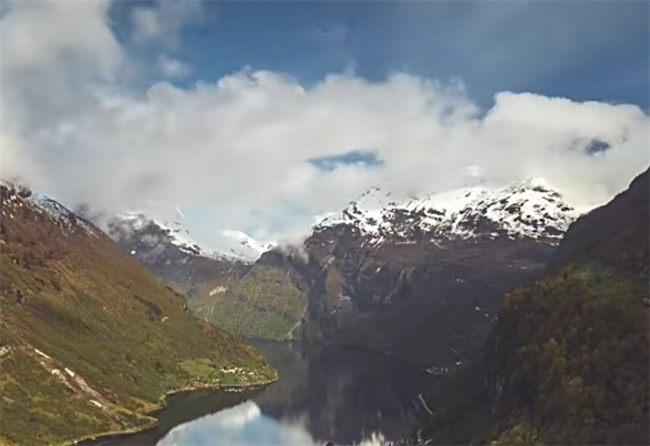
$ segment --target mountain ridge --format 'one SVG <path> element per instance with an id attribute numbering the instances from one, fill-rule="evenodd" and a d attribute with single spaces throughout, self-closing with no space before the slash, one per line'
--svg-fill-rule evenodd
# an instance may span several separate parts
<path id="1" fill-rule="evenodd" d="M 381 242 L 382 232 L 395 236 L 406 236 L 396 228 L 390 228 L 405 220 L 412 226 L 430 235 L 436 239 L 466 238 L 476 235 L 474 231 L 479 223 L 493 227 L 498 231 L 504 231 L 510 238 L 522 237 L 558 239 L 578 215 L 576 210 L 562 200 L 562 195 L 548 186 L 545 180 L 538 177 L 515 182 L 500 188 L 489 188 L 482 186 L 472 186 L 431 194 L 424 194 L 399 200 L 392 197 L 392 191 L 385 192 L 378 188 L 371 189 L 339 213 L 331 213 L 311 227 L 316 230 L 343 224 L 355 225 L 365 234 L 378 236 L 374 242 Z"/>
<path id="2" fill-rule="evenodd" d="M 253 276 L 250 270 L 232 283 L 236 289 L 238 281 L 247 280 L 247 289 L 272 291 L 278 282 L 284 283 L 282 290 L 301 297 L 307 310 L 292 312 L 294 318 L 285 320 L 286 327 L 293 327 L 292 336 L 302 340 L 334 342 L 372 348 L 435 368 L 456 362 L 457 352 L 468 358 L 476 350 L 471 343 L 479 343 L 501 305 L 501 296 L 515 285 L 521 284 L 541 271 L 557 246 L 558 238 L 578 212 L 563 201 L 560 194 L 535 180 L 517 183 L 497 190 L 476 187 L 431 198 L 396 200 L 388 193 L 374 189 L 336 215 L 329 215 L 317 222 L 300 250 L 273 250 L 263 253 L 253 268 L 264 269 L 266 274 Z M 259 298 L 240 291 L 220 294 L 218 299 L 202 298 L 201 308 L 224 308 L 224 303 L 230 300 L 237 301 L 241 312 L 241 303 L 250 302 L 250 313 L 273 312 L 273 307 L 265 308 Z M 448 354 L 434 355 L 417 338 L 437 337 Z M 222 315 L 212 321 L 218 325 L 235 315 Z M 443 320 L 447 322 L 433 326 L 430 320 Z M 417 335 L 416 327 L 422 329 L 422 335 Z M 295 298 L 295 308 L 302 306 Z"/>
<path id="3" fill-rule="evenodd" d="M 144 213 L 135 212 L 131 213 L 124 213 L 111 217 L 102 216 L 95 219 L 105 231 L 119 243 L 125 238 L 133 238 L 147 235 L 147 229 L 152 226 L 159 235 L 158 240 L 151 240 L 160 243 L 165 242 L 177 246 L 182 251 L 188 254 L 205 257 L 211 259 L 244 263 L 253 263 L 264 252 L 273 248 L 274 243 L 260 243 L 241 231 L 220 231 L 221 238 L 224 248 L 220 250 L 215 250 L 207 248 L 193 238 L 189 230 L 179 220 L 175 220 L 171 223 L 146 216 Z"/>

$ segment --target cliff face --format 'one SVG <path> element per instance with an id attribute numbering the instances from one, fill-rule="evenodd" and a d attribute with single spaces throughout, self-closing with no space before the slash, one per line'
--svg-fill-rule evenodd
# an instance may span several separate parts
<path id="1" fill-rule="evenodd" d="M 316 335 L 337 342 L 364 346 L 427 364 L 442 364 L 454 360 L 457 355 L 452 349 L 470 356 L 489 328 L 501 304 L 501 297 L 505 291 L 528 280 L 541 269 L 554 250 L 554 246 L 534 240 L 523 240 L 480 238 L 402 244 L 386 239 L 380 245 L 370 246 L 364 243 L 364 236 L 344 228 L 334 228 L 315 233 L 305 244 L 320 269 L 312 268 L 310 278 L 313 285 L 309 287 L 309 324 L 317 326 Z"/>

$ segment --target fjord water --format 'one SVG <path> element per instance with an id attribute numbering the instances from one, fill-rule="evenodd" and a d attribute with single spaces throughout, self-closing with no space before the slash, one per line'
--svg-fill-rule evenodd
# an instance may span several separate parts
<path id="1" fill-rule="evenodd" d="M 267 342 L 259 345 L 269 360 L 278 370 L 281 378 L 254 398 L 236 406 L 182 425 L 172 430 L 159 442 L 158 446 L 189 444 L 198 446 L 237 445 L 317 445 L 332 440 L 338 445 L 344 445 L 400 438 L 412 432 L 421 409 L 417 396 L 431 378 L 421 369 L 387 357 L 359 350 L 308 347 L 303 349 L 287 344 Z"/>
<path id="2" fill-rule="evenodd" d="M 419 367 L 385 356 L 361 350 L 338 348 L 301 347 L 291 344 L 265 341 L 256 343 L 279 372 L 279 380 L 262 390 L 253 390 L 237 393 L 223 391 L 195 392 L 175 396 L 167 400 L 168 407 L 156 414 L 160 424 L 154 429 L 139 434 L 110 439 L 98 444 L 113 445 L 155 445 L 159 446 L 194 445 L 321 445 L 330 440 L 337 445 L 364 444 L 378 444 L 410 434 L 424 412 L 417 395 L 432 384 L 432 377 Z"/>

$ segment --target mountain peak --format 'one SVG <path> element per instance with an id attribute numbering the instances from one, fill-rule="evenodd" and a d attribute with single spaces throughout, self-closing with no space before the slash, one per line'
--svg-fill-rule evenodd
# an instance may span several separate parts
<path id="1" fill-rule="evenodd" d="M 10 182 L 0 181 L 0 187 L 2 190 L 2 218 L 17 219 L 17 213 L 24 209 L 29 208 L 35 211 L 39 214 L 51 220 L 62 229 L 64 235 L 77 234 L 81 234 L 94 237 L 98 237 L 101 233 L 97 228 L 56 201 L 42 195 L 34 193 L 28 188 Z"/>
<path id="2" fill-rule="evenodd" d="M 515 182 L 501 188 L 490 188 L 482 184 L 429 194 L 424 194 L 398 199 L 391 192 L 378 188 L 370 189 L 339 213 L 328 214 L 313 226 L 314 231 L 343 224 L 354 226 L 363 233 L 378 241 L 388 236 L 396 237 L 401 243 L 423 239 L 434 240 L 486 236 L 493 238 L 505 235 L 511 238 L 542 238 L 548 240 L 559 239 L 579 213 L 565 202 L 560 193 L 551 188 L 543 178 L 530 178 Z"/>
<path id="3" fill-rule="evenodd" d="M 196 241 L 189 230 L 179 221 L 168 222 L 149 217 L 140 212 L 129 212 L 118 215 L 108 224 L 107 231 L 119 243 L 131 246 L 132 242 L 143 242 L 149 246 L 148 250 L 155 246 L 173 245 L 185 254 L 217 260 L 251 263 L 257 260 L 263 252 L 270 250 L 275 245 L 271 243 L 260 243 L 241 231 L 220 231 L 210 247 Z M 129 251 L 136 251 L 133 255 L 137 254 L 137 249 L 129 249 Z"/>

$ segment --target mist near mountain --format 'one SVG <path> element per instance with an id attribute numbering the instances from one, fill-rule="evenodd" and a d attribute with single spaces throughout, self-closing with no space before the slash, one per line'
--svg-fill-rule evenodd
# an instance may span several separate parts
<path id="1" fill-rule="evenodd" d="M 573 200 L 591 206 L 602 204 L 622 189 L 648 159 L 648 113 L 635 105 L 576 101 L 524 92 L 499 91 L 490 107 L 479 107 L 461 80 L 440 80 L 400 71 L 374 82 L 352 72 L 333 72 L 308 85 L 280 72 L 244 67 L 222 77 L 182 86 L 165 80 L 139 79 L 132 47 L 120 39 L 111 21 L 111 3 L 101 0 L 82 7 L 64 2 L 7 2 L 0 17 L 2 109 L 11 111 L 0 116 L 0 139 L 3 149 L 2 178 L 20 177 L 34 188 L 68 204 L 86 203 L 116 212 L 136 208 L 161 221 L 172 220 L 179 206 L 188 217 L 192 232 L 201 243 L 210 244 L 219 230 L 240 230 L 259 240 L 277 240 L 306 233 L 315 215 L 338 209 L 371 187 L 381 186 L 399 193 L 433 192 L 461 187 L 478 178 L 500 186 L 521 178 L 542 177 Z M 198 12 L 181 6 L 177 21 L 169 11 L 134 14 L 132 26 L 144 37 L 137 42 L 156 42 L 162 29 L 169 30 L 172 42 Z M 372 153 L 377 163 L 337 163 L 324 170 L 308 160 L 342 160 L 342 155 L 355 152 Z M 141 28 L 145 16 L 162 21 L 158 29 Z M 29 30 L 31 39 L 10 38 Z M 51 23 L 66 24 L 60 33 Z"/>

